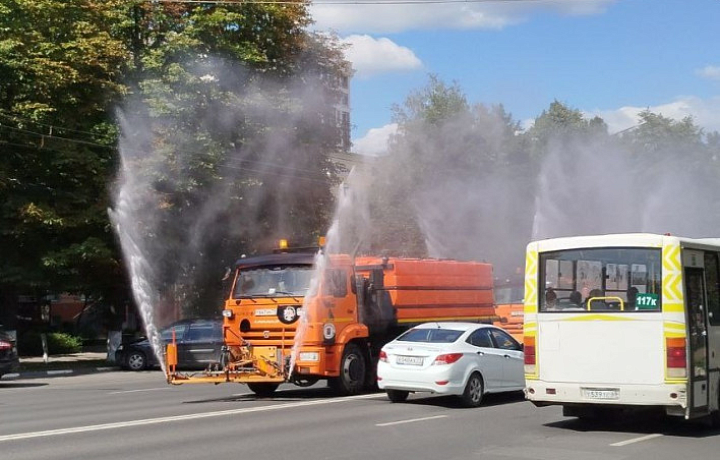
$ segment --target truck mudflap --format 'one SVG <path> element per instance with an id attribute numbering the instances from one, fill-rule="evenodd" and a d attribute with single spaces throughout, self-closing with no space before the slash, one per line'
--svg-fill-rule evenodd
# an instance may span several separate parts
<path id="1" fill-rule="evenodd" d="M 205 370 L 188 373 L 177 371 L 177 346 L 172 343 L 167 345 L 166 354 L 166 379 L 169 384 L 176 385 L 195 383 L 261 383 L 284 383 L 287 379 L 284 363 L 282 349 L 274 346 L 250 346 L 234 347 L 224 353 L 223 363 L 210 364 Z"/>

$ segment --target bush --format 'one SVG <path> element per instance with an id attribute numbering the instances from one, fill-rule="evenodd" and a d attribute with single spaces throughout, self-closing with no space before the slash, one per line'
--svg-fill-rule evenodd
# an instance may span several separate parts
<path id="1" fill-rule="evenodd" d="M 58 354 L 77 353 L 82 351 L 82 338 L 64 333 L 47 333 L 48 355 Z M 21 356 L 42 356 L 43 352 L 40 333 L 33 331 L 29 331 L 20 336 L 18 342 L 18 350 Z"/>

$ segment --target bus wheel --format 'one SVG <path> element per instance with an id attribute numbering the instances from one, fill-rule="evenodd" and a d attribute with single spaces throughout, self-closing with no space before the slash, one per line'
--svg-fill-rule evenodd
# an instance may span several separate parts
<path id="1" fill-rule="evenodd" d="M 720 390 L 718 390 L 718 409 L 710 414 L 710 424 L 712 428 L 720 428 Z"/>
<path id="2" fill-rule="evenodd" d="M 268 397 L 273 395 L 273 394 L 280 385 L 276 383 L 265 383 L 257 382 L 255 383 L 248 383 L 249 389 L 254 392 L 257 396 L 264 397 Z"/>
<path id="3" fill-rule="evenodd" d="M 353 395 L 361 393 L 364 389 L 365 385 L 367 368 L 365 354 L 357 344 L 350 343 L 344 349 L 340 365 L 340 376 L 329 379 L 328 383 L 335 392 L 341 395 Z"/>
<path id="4" fill-rule="evenodd" d="M 720 409 L 718 409 L 710 414 L 709 417 L 709 424 L 710 428 L 716 429 L 720 428 Z"/>

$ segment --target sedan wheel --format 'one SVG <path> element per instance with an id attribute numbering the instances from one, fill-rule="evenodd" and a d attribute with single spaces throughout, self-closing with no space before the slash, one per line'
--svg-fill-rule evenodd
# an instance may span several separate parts
<path id="1" fill-rule="evenodd" d="M 466 407 L 477 407 L 481 405 L 484 391 L 482 377 L 477 373 L 473 373 L 470 377 L 461 398 Z"/>
<path id="2" fill-rule="evenodd" d="M 140 352 L 131 352 L 127 357 L 127 368 L 131 370 L 136 371 L 144 370 L 147 366 L 147 362 L 146 358 L 144 354 Z"/>

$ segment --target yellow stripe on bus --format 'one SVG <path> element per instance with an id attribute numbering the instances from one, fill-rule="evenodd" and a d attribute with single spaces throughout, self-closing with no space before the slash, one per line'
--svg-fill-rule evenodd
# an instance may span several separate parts
<path id="1" fill-rule="evenodd" d="M 663 301 L 662 310 L 667 313 L 684 313 L 685 309 L 683 303 L 668 303 Z"/>
<path id="2" fill-rule="evenodd" d="M 663 269 L 669 272 L 681 272 L 680 247 L 678 244 L 673 244 L 664 246 L 663 251 Z"/>
<path id="3" fill-rule="evenodd" d="M 664 325 L 664 329 L 669 330 L 681 331 L 684 332 L 687 326 L 683 323 L 671 322 L 667 322 L 667 321 L 662 325 Z"/>
<path id="4" fill-rule="evenodd" d="M 625 316 L 621 316 L 610 314 L 605 313 L 603 314 L 584 314 L 564 319 L 560 319 L 561 322 L 576 321 L 580 322 L 581 321 L 641 321 L 637 318 L 632 318 Z"/>
<path id="5" fill-rule="evenodd" d="M 525 286 L 525 300 L 524 304 L 526 313 L 533 313 L 537 311 L 537 294 L 538 290 L 537 285 L 538 261 L 538 254 L 537 250 L 529 249 L 526 254 Z"/>
<path id="6" fill-rule="evenodd" d="M 662 282 L 662 311 L 670 313 L 682 313 L 684 310 L 684 298 L 682 288 L 682 271 L 681 250 L 678 243 L 674 243 L 663 246 L 662 255 L 662 265 L 663 269 Z"/>

